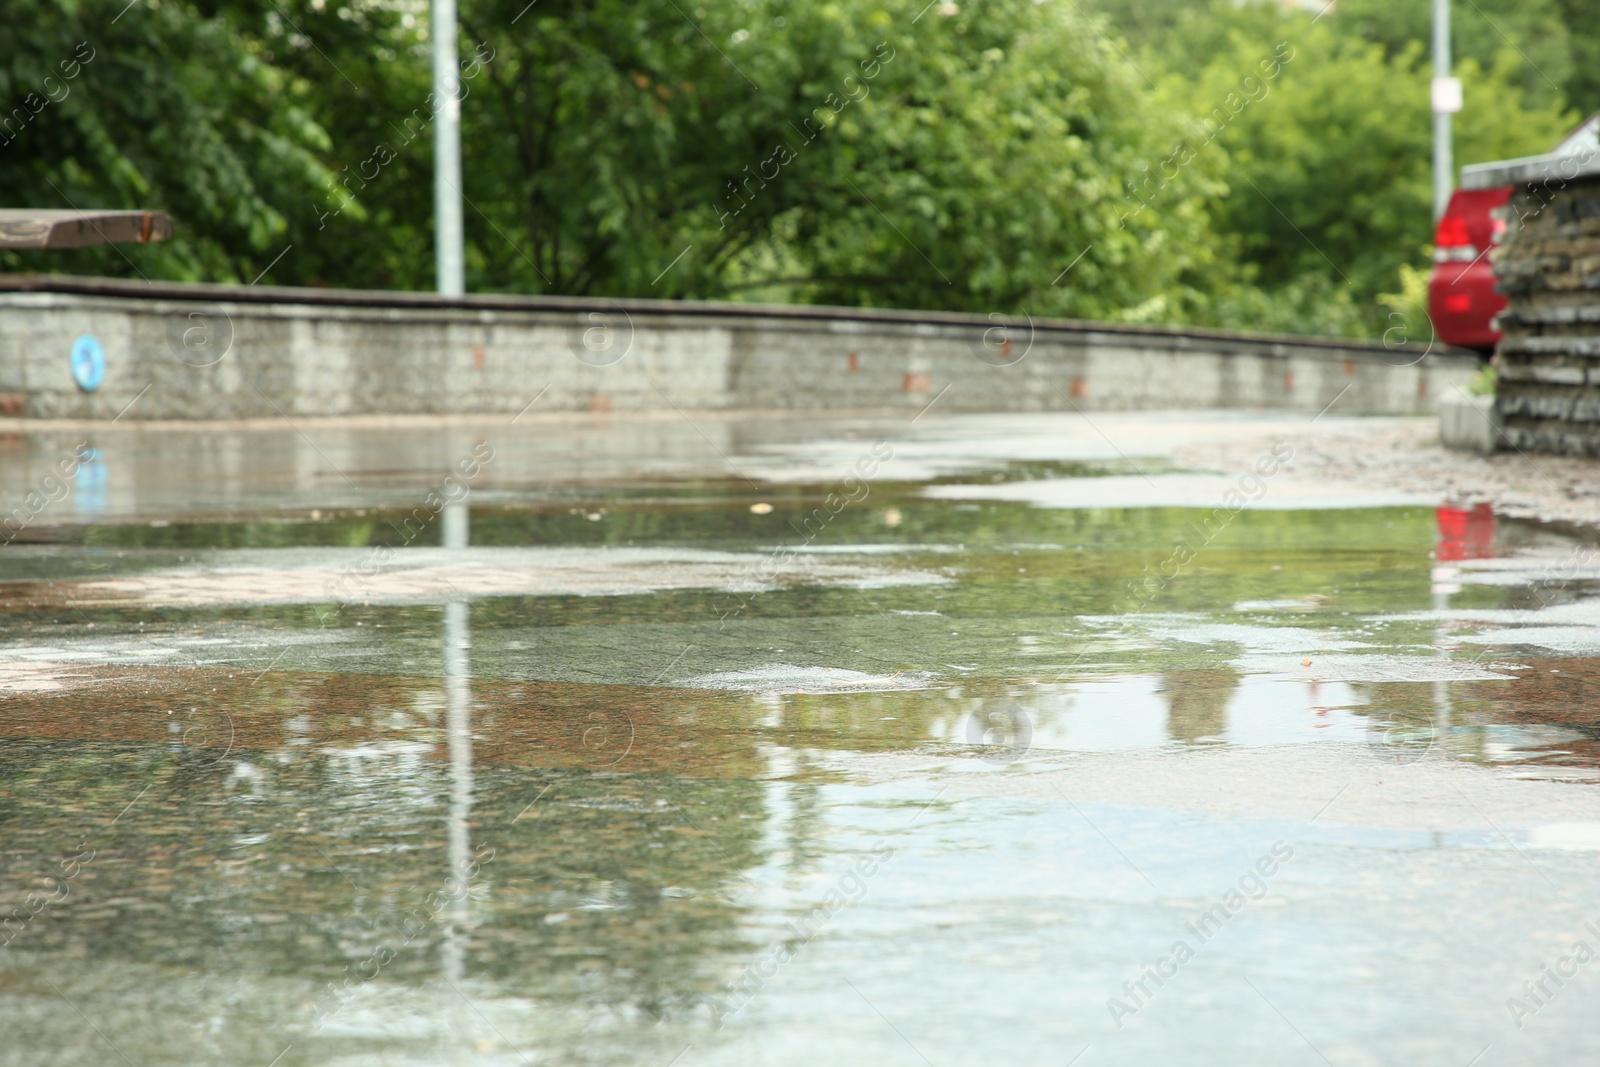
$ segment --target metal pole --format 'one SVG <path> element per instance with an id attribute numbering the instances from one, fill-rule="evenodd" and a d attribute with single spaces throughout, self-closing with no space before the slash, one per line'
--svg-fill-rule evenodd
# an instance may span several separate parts
<path id="1" fill-rule="evenodd" d="M 437 290 L 441 295 L 454 296 L 464 293 L 464 268 L 460 130 L 460 78 L 458 66 L 456 0 L 432 0 L 433 74 L 435 173 L 435 229 Z"/>
<path id="2" fill-rule="evenodd" d="M 1446 210 L 1453 187 L 1452 113 L 1460 108 L 1460 83 L 1451 77 L 1451 44 L 1449 0 L 1433 0 L 1433 40 L 1434 80 L 1432 89 L 1433 117 L 1434 220 L 1438 220 Z"/>

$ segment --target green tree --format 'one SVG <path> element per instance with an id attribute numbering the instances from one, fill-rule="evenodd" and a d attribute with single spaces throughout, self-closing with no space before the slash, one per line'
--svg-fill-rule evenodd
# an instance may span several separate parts
<path id="1" fill-rule="evenodd" d="M 320 154 L 327 168 L 313 187 L 298 187 L 282 209 L 293 248 L 268 277 L 285 283 L 364 288 L 430 289 L 434 286 L 432 162 L 433 108 L 426 7 L 378 2 L 329 3 L 324 0 L 207 0 L 204 15 L 232 26 L 256 55 L 282 73 L 276 104 L 311 114 L 326 135 Z M 482 77 L 463 78 L 469 116 Z M 463 41 L 463 55 L 470 60 L 476 43 Z"/>
<path id="2" fill-rule="evenodd" d="M 0 107 L 0 202 L 9 207 L 162 208 L 178 220 L 175 240 L 159 245 L 43 253 L 0 252 L 0 269 L 49 269 L 174 279 L 251 280 L 287 242 L 295 204 L 332 178 L 318 155 L 328 147 L 328 137 L 307 110 L 283 99 L 288 79 L 228 23 L 181 4 L 132 4 L 110 0 L 9 0 L 0 10 Z"/>
<path id="3" fill-rule="evenodd" d="M 1567 21 L 1560 0 L 1472 0 L 1452 3 L 1452 52 L 1455 62 L 1474 61 L 1481 70 L 1501 65 L 1501 53 L 1509 51 L 1522 62 L 1505 66 L 1505 86 L 1519 92 L 1529 105 L 1567 105 L 1577 73 L 1574 50 L 1580 40 L 1590 37 L 1589 25 Z M 1418 47 L 1431 62 L 1432 5 L 1427 3 L 1395 3 L 1391 0 L 1341 0 L 1334 16 L 1337 29 L 1383 45 L 1387 56 L 1394 57 Z"/>
<path id="4" fill-rule="evenodd" d="M 776 3 L 707 4 L 691 11 L 669 2 L 540 3 L 513 27 L 517 0 L 482 0 L 464 7 L 463 25 L 496 51 L 469 111 L 466 155 L 478 162 L 470 177 L 473 284 L 494 289 L 711 297 L 746 296 L 921 307 L 1113 315 L 1172 286 L 1186 294 L 1209 275 L 1208 244 L 1165 240 L 1152 218 L 1122 226 L 1115 201 L 1123 172 L 1154 153 L 1160 128 L 1140 113 L 1141 88 L 1112 52 L 1100 29 L 1062 5 L 1003 0 L 972 6 L 855 2 L 799 6 Z M 1080 252 L 1085 256 L 1063 284 L 1050 284 Z"/>
<path id="5" fill-rule="evenodd" d="M 1600 0 L 1458 0 L 1452 3 L 1452 51 L 1455 61 L 1475 60 L 1481 69 L 1495 66 L 1500 51 L 1510 48 L 1524 60 L 1511 82 L 1534 104 L 1569 102 L 1587 113 L 1600 105 L 1600 92 L 1583 86 L 1600 86 L 1600 77 L 1584 59 L 1600 55 L 1600 40 L 1590 31 L 1600 13 Z M 1166 70 L 1191 69 L 1226 46 L 1230 34 L 1238 31 L 1255 32 L 1274 21 L 1312 18 L 1308 11 L 1286 13 L 1279 0 L 1084 0 L 1085 4 L 1104 14 L 1146 62 Z M 1432 49 L 1432 5 L 1424 0 L 1397 4 L 1391 0 L 1332 0 L 1324 9 L 1318 2 L 1316 22 L 1324 23 L 1337 34 L 1380 44 L 1391 58 L 1415 46 Z"/>
<path id="6" fill-rule="evenodd" d="M 461 73 L 469 287 L 484 291 L 808 301 L 1350 332 L 1381 329 L 1376 302 L 1430 236 L 1428 70 L 1421 7 L 1346 0 L 1322 18 L 1267 3 L 1087 0 L 1088 15 L 1074 3 L 841 0 L 806 6 L 767 0 L 463 0 Z M 17 0 L 0 11 L 0 104 L 11 100 L 12 127 L 0 116 L 0 195 L 11 206 L 165 207 L 179 222 L 170 245 L 3 256 L 3 268 L 253 281 L 332 285 L 424 289 L 433 287 L 432 92 L 426 18 L 405 4 L 314 0 L 139 0 Z M 1565 31 L 1591 0 L 1482 0 L 1456 21 L 1468 105 L 1456 127 L 1460 163 L 1545 150 L 1575 119 L 1553 88 L 1588 76 L 1570 58 L 1587 38 Z M 1281 45 L 1294 53 L 1269 79 L 1260 72 Z"/>
<path id="7" fill-rule="evenodd" d="M 1151 107 L 1187 117 L 1185 141 L 1197 159 L 1186 171 L 1208 174 L 1217 193 L 1209 199 L 1210 229 L 1236 271 L 1191 318 L 1220 325 L 1376 336 L 1385 321 L 1377 296 L 1398 287 L 1401 265 L 1415 262 L 1431 236 L 1431 172 L 1430 65 L 1422 44 L 1377 41 L 1362 0 L 1348 0 L 1323 18 L 1266 4 L 1196 6 L 1174 14 L 1171 35 L 1150 38 L 1135 60 L 1159 79 Z M 1528 91 L 1526 58 L 1507 43 L 1482 63 L 1469 57 L 1457 66 L 1466 88 L 1466 107 L 1456 124 L 1456 161 L 1461 164 L 1546 151 L 1574 120 L 1555 93 Z M 1289 55 L 1275 79 L 1259 77 L 1262 56 Z M 1163 183 L 1151 206 L 1165 213 L 1170 189 L 1188 180 L 1186 174 Z M 1397 42 L 1406 35 L 1390 21 Z"/>
<path id="8" fill-rule="evenodd" d="M 1553 0 L 1569 30 L 1572 59 L 1572 73 L 1566 84 L 1569 101 L 1579 112 L 1588 115 L 1600 109 L 1600 34 L 1594 31 L 1600 24 L 1600 0 Z"/>
<path id="9" fill-rule="evenodd" d="M 1375 297 L 1397 285 L 1400 264 L 1411 261 L 1432 236 L 1430 68 L 1418 48 L 1387 56 L 1380 46 L 1339 34 L 1332 28 L 1306 26 L 1293 36 L 1297 53 L 1272 97 L 1260 103 L 1258 113 L 1230 125 L 1217 140 L 1231 157 L 1230 193 L 1220 204 L 1218 226 L 1239 236 L 1241 254 L 1269 293 L 1285 281 L 1317 277 L 1346 293 L 1372 330 L 1382 322 Z M 1455 154 L 1460 164 L 1534 153 L 1548 149 L 1575 118 L 1556 104 L 1526 105 L 1516 87 L 1520 58 L 1507 49 L 1487 71 L 1469 59 L 1458 67 L 1467 92 Z M 1263 44 L 1242 42 L 1232 55 L 1214 60 L 1200 80 L 1211 96 L 1221 92 L 1239 63 L 1255 55 Z"/>
<path id="10" fill-rule="evenodd" d="M 829 125 L 827 150 L 807 158 L 799 175 L 812 199 L 794 224 L 794 246 L 811 271 L 809 296 L 825 301 L 1124 318 L 1151 300 L 1166 301 L 1173 312 L 1199 305 L 1215 275 L 1215 250 L 1203 222 L 1203 178 L 1175 196 L 1165 216 L 1139 213 L 1137 202 L 1122 198 L 1125 180 L 1145 161 L 1158 159 L 1177 130 L 1169 117 L 1149 113 L 1145 88 L 1097 23 L 1083 20 L 1068 6 L 1019 2 L 934 8 L 914 27 L 908 11 L 883 33 L 896 52 L 859 106 L 845 106 Z"/>

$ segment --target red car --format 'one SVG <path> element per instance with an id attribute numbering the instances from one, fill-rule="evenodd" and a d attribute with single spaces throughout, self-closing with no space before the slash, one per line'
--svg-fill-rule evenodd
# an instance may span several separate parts
<path id="1" fill-rule="evenodd" d="M 1506 306 L 1505 298 L 1497 292 L 1488 254 L 1505 229 L 1505 220 L 1491 217 L 1491 211 L 1508 203 L 1513 186 L 1476 190 L 1456 189 L 1435 230 L 1435 264 L 1429 283 L 1428 311 L 1438 339 L 1455 346 L 1491 354 L 1501 335 L 1492 325 L 1496 315 Z M 1600 111 L 1580 124 L 1550 152 L 1551 157 L 1600 152 Z"/>
<path id="2" fill-rule="evenodd" d="M 1491 217 L 1492 210 L 1506 204 L 1512 192 L 1511 185 L 1483 190 L 1456 189 L 1435 230 L 1434 266 L 1428 289 L 1428 312 L 1438 338 L 1451 345 L 1491 353 L 1501 334 L 1491 326 L 1494 318 L 1506 305 L 1505 297 L 1495 291 L 1495 281 L 1488 254 L 1505 228 L 1505 220 Z"/>

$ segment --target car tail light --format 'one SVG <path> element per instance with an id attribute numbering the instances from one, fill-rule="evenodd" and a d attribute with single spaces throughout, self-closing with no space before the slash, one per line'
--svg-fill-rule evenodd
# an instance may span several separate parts
<path id="1" fill-rule="evenodd" d="M 1444 311 L 1451 313 L 1463 313 L 1472 309 L 1472 296 L 1467 293 L 1450 293 L 1444 296 L 1442 303 Z"/>
<path id="2" fill-rule="evenodd" d="M 1447 213 L 1440 219 L 1436 229 L 1434 258 L 1436 262 L 1469 262 L 1477 258 L 1478 252 L 1471 239 L 1466 221 L 1461 216 Z"/>

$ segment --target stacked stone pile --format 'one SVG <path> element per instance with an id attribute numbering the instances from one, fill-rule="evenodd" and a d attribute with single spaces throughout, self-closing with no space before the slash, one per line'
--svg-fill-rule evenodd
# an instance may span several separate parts
<path id="1" fill-rule="evenodd" d="M 1494 270 L 1508 302 L 1498 321 L 1504 335 L 1497 349 L 1498 380 L 1496 405 L 1507 441 L 1521 450 L 1600 457 L 1600 174 L 1567 181 L 1556 179 L 1521 184 L 1506 208 L 1507 224 L 1502 245 L 1493 253 Z"/>

